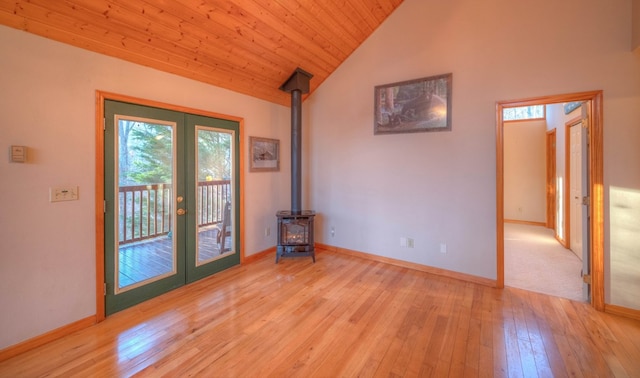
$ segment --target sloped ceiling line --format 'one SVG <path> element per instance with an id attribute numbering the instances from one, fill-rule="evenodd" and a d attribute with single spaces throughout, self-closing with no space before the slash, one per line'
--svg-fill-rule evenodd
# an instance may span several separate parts
<path id="1" fill-rule="evenodd" d="M 403 0 L 66 0 L 62 1 L 40 0 L 0 0 L 0 24 L 19 29 L 64 43 L 217 86 L 290 107 L 290 98 L 277 88 L 297 66 L 315 75 L 310 84 L 310 94 L 401 4 Z"/>

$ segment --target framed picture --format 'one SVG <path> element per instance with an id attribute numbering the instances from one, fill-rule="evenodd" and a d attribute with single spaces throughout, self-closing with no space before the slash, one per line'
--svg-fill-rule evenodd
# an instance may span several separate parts
<path id="1" fill-rule="evenodd" d="M 249 137 L 250 145 L 250 172 L 269 171 L 279 171 L 279 141 L 280 140 L 256 137 Z"/>
<path id="2" fill-rule="evenodd" d="M 582 105 L 582 101 L 576 101 L 578 102 L 573 102 L 565 103 L 564 106 L 564 110 L 565 114 L 568 114 Z"/>
<path id="3" fill-rule="evenodd" d="M 436 131 L 451 131 L 451 123 L 452 73 L 418 79 L 376 86 L 374 92 L 374 135 Z"/>

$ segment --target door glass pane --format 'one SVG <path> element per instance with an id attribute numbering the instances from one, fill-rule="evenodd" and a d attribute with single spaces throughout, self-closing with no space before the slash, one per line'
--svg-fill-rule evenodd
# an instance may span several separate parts
<path id="1" fill-rule="evenodd" d="M 174 213 L 174 194 L 172 189 L 175 173 L 175 124 L 139 118 L 116 116 L 117 132 L 116 136 L 117 154 L 116 180 L 118 187 L 118 202 L 116 220 L 118 253 L 115 254 L 115 268 L 116 292 L 128 290 L 176 273 L 176 243 L 172 233 L 175 222 Z"/>
<path id="2" fill-rule="evenodd" d="M 233 166 L 232 155 L 232 132 L 205 127 L 196 126 L 196 148 L 197 228 L 197 266 L 234 252 L 233 222 L 232 195 Z"/>

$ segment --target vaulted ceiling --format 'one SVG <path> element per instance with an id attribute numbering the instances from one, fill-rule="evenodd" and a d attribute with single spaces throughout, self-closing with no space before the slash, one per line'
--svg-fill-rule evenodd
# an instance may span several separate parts
<path id="1" fill-rule="evenodd" d="M 225 88 L 286 106 L 290 106 L 290 96 L 278 89 L 298 67 L 314 75 L 310 83 L 311 93 L 395 10 L 402 0 L 0 0 L 0 23 L 64 43 Z"/>

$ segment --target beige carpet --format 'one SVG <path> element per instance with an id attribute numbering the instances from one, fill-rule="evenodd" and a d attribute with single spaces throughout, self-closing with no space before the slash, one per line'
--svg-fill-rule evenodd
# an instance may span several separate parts
<path id="1" fill-rule="evenodd" d="M 581 275 L 582 261 L 570 250 L 565 248 L 554 238 L 553 231 L 544 227 L 509 223 L 505 223 L 505 285 L 511 287 L 537 292 L 578 301 L 584 301 L 582 294 L 582 282 Z"/>

